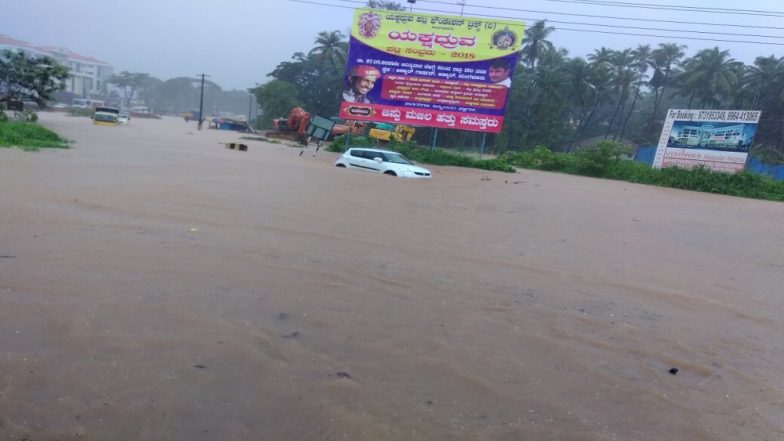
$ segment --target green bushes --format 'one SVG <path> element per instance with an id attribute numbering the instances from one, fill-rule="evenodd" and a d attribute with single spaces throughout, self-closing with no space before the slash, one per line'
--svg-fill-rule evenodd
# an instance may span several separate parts
<path id="1" fill-rule="evenodd" d="M 54 148 L 68 148 L 67 141 L 61 138 L 54 132 L 38 125 L 34 123 L 22 122 L 0 122 L 0 147 L 17 147 L 23 150 L 30 151 L 35 151 L 43 147 Z"/>
<path id="2" fill-rule="evenodd" d="M 94 109 L 76 108 L 71 108 L 68 112 L 69 117 L 70 116 L 81 117 L 92 117 L 94 113 Z"/>
<path id="3" fill-rule="evenodd" d="M 556 153 L 551 151 L 545 146 L 540 145 L 531 151 L 506 153 L 498 158 L 514 166 L 522 168 L 528 168 L 597 177 L 604 177 L 623 160 L 629 152 L 627 148 L 618 143 L 610 141 L 600 141 L 592 148 L 581 150 L 573 154 Z"/>
<path id="4" fill-rule="evenodd" d="M 571 154 L 555 153 L 543 146 L 537 146 L 533 151 L 507 153 L 498 158 L 517 167 L 552 171 L 580 175 L 697 191 L 771 200 L 784 201 L 784 183 L 763 175 L 745 172 L 735 174 L 713 171 L 702 166 L 689 170 L 677 168 L 654 169 L 647 165 L 626 159 L 628 149 L 617 143 L 609 141 L 600 141 L 594 147 Z"/>
<path id="5" fill-rule="evenodd" d="M 676 168 L 654 169 L 647 165 L 628 159 L 629 149 L 614 141 L 599 141 L 593 147 L 572 153 L 555 153 L 542 144 L 530 151 L 505 153 L 494 159 L 482 160 L 440 149 L 426 149 L 418 147 L 414 142 L 384 144 L 382 148 L 397 151 L 415 161 L 427 164 L 466 167 L 495 171 L 514 172 L 516 167 L 557 172 L 689 190 L 779 201 L 784 201 L 784 183 L 763 175 L 746 172 L 734 174 L 713 171 L 704 167 L 699 167 L 689 170 Z M 376 140 L 365 137 L 355 136 L 350 139 L 351 146 L 378 147 Z M 343 152 L 345 147 L 345 137 L 339 137 L 328 147 L 328 151 Z"/>

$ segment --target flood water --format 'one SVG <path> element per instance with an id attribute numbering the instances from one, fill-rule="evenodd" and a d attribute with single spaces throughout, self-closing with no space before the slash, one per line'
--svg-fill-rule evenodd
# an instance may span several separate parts
<path id="1" fill-rule="evenodd" d="M 507 440 L 784 440 L 784 204 L 532 171 L 510 174 L 436 166 L 432 181 L 411 181 L 332 167 L 336 154 L 322 151 L 316 156 L 282 144 L 247 141 L 249 151 L 228 150 L 218 143 L 236 141 L 235 132 L 202 130 L 179 119 L 133 120 L 125 127 L 93 126 L 89 119 L 42 112 L 41 121 L 75 143 L 71 149 L 31 153 L 0 148 L 0 440 Z"/>

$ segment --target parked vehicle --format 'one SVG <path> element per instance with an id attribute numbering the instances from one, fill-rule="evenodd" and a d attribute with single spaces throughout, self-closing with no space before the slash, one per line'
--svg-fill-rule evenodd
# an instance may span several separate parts
<path id="1" fill-rule="evenodd" d="M 120 112 L 118 115 L 118 124 L 122 124 L 125 125 L 129 124 L 130 116 L 127 112 Z"/>
<path id="2" fill-rule="evenodd" d="M 273 130 L 266 131 L 264 135 L 269 138 L 282 139 L 297 141 L 303 144 L 307 144 L 307 136 L 305 132 L 310 120 L 310 114 L 300 107 L 296 107 L 291 110 L 287 118 L 279 118 L 273 119 L 272 124 Z"/>
<path id="3" fill-rule="evenodd" d="M 362 134 L 365 130 L 367 124 L 362 121 L 351 120 L 347 121 L 337 117 L 332 117 L 331 120 L 335 122 L 335 125 L 334 125 L 330 135 L 330 140 L 338 136 L 344 135 L 350 131 L 352 136 L 357 136 Z"/>
<path id="4" fill-rule="evenodd" d="M 96 107 L 92 118 L 95 125 L 109 125 L 116 126 L 118 123 L 118 119 L 120 111 L 116 108 L 110 107 Z"/>
<path id="5" fill-rule="evenodd" d="M 397 142 L 407 142 L 411 140 L 415 132 L 415 128 L 403 125 L 395 125 L 379 123 L 376 123 L 374 128 L 369 129 L 368 136 L 375 139 L 386 142 L 393 140 Z"/>
<path id="6" fill-rule="evenodd" d="M 335 166 L 342 168 L 352 168 L 370 171 L 387 175 L 410 178 L 431 179 L 431 171 L 416 165 L 401 154 L 396 152 L 366 148 L 350 148 L 336 160 Z"/>
<path id="7" fill-rule="evenodd" d="M 95 108 L 104 106 L 104 101 L 100 100 L 96 100 L 84 98 L 74 98 L 72 101 L 72 106 L 70 107 L 76 108 L 91 109 L 89 108 L 95 109 Z"/>

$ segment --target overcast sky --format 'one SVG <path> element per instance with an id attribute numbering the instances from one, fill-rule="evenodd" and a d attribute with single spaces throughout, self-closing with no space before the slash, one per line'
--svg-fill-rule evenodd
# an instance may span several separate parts
<path id="1" fill-rule="evenodd" d="M 294 52 L 310 50 L 318 30 L 346 30 L 351 26 L 352 7 L 359 6 L 354 0 L 311 0 L 345 7 L 329 7 L 284 0 L 134 0 L 122 2 L 115 0 L 0 0 L 0 33 L 38 45 L 64 46 L 80 54 L 101 59 L 113 65 L 116 71 L 146 72 L 163 80 L 179 76 L 193 76 L 203 72 L 225 89 L 244 89 L 269 80 L 266 75 L 280 62 L 288 60 Z M 465 15 L 479 14 L 522 18 L 529 24 L 538 19 L 548 19 L 556 29 L 550 39 L 558 46 L 567 49 L 571 56 L 583 56 L 602 46 L 617 49 L 664 42 L 678 42 L 688 45 L 687 55 L 692 55 L 699 49 L 717 46 L 730 50 L 734 58 L 749 64 L 759 55 L 784 56 L 784 3 L 780 0 L 605 0 L 609 2 L 633 3 L 638 7 L 621 7 L 595 4 L 600 0 L 466 0 Z M 418 0 L 413 11 L 434 10 L 450 11 L 459 16 L 460 9 L 455 0 L 424 1 Z M 647 4 L 736 9 L 720 13 L 703 13 L 696 11 L 672 11 L 644 8 Z M 577 22 L 709 32 L 700 34 L 588 26 Z M 679 39 L 677 35 L 730 40 L 748 40 L 779 43 L 775 45 L 702 41 Z M 557 28 L 584 29 L 673 36 L 666 38 L 589 33 Z M 632 19 L 717 23 L 724 26 L 664 23 Z M 779 11 L 779 16 L 747 15 L 738 10 Z M 763 36 L 731 36 L 717 33 L 754 34 Z M 502 10 L 497 7 L 533 10 L 540 12 Z M 596 15 L 604 18 L 571 16 L 566 14 Z M 751 26 L 734 27 L 727 24 Z"/>

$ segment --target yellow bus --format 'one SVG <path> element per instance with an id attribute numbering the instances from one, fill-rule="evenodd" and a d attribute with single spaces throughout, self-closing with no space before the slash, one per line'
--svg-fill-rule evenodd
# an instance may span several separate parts
<path id="1" fill-rule="evenodd" d="M 96 107 L 92 118 L 95 125 L 109 125 L 114 126 L 118 124 L 118 119 L 120 111 L 116 108 L 110 107 Z"/>

